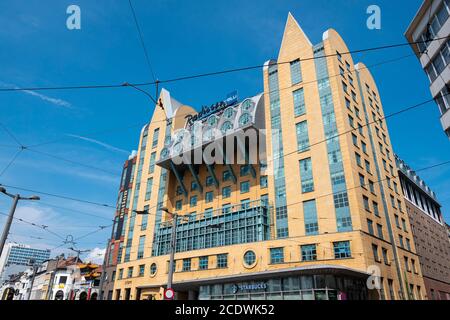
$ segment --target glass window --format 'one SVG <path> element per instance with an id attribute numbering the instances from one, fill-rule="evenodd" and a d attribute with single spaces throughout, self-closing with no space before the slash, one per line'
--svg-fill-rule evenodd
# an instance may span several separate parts
<path id="1" fill-rule="evenodd" d="M 349 204 L 347 192 L 341 192 L 339 193 L 334 194 L 334 200 L 335 208 L 349 207 Z"/>
<path id="2" fill-rule="evenodd" d="M 246 112 L 247 113 L 243 113 L 240 117 L 239 120 L 239 124 L 240 126 L 244 126 L 249 123 L 251 122 L 252 118 L 250 114 Z"/>
<path id="3" fill-rule="evenodd" d="M 301 122 L 296 124 L 296 130 L 298 147 L 298 151 L 301 152 L 309 150 L 309 137 L 308 132 L 307 121 L 303 121 Z"/>
<path id="4" fill-rule="evenodd" d="M 225 121 L 222 125 L 221 130 L 223 134 L 227 134 L 226 133 L 233 129 L 233 125 L 231 121 Z"/>
<path id="5" fill-rule="evenodd" d="M 240 183 L 240 192 L 241 194 L 246 193 L 250 191 L 250 183 L 249 181 L 245 181 Z"/>
<path id="6" fill-rule="evenodd" d="M 208 269 L 208 256 L 203 256 L 199 258 L 199 268 L 200 270 L 204 270 Z"/>
<path id="7" fill-rule="evenodd" d="M 250 174 L 250 165 L 241 165 L 240 168 L 240 174 L 241 178 L 242 176 L 246 176 Z"/>
<path id="8" fill-rule="evenodd" d="M 372 235 L 374 235 L 373 222 L 372 220 L 368 219 L 367 218 L 368 232 Z"/>
<path id="9" fill-rule="evenodd" d="M 374 260 L 378 262 L 381 260 L 379 260 L 378 251 L 378 246 L 374 244 L 372 244 L 372 248 Z"/>
<path id="10" fill-rule="evenodd" d="M 317 260 L 316 244 L 312 244 L 310 245 L 302 245 L 301 247 L 301 251 L 302 261 L 313 261 Z"/>
<path id="11" fill-rule="evenodd" d="M 222 190 L 222 197 L 225 198 L 229 198 L 231 195 L 231 187 L 229 186 L 225 187 L 223 187 Z"/>
<path id="12" fill-rule="evenodd" d="M 198 185 L 196 181 L 192 181 L 191 184 L 191 191 L 195 191 L 198 190 Z"/>
<path id="13" fill-rule="evenodd" d="M 300 116 L 305 114 L 306 112 L 305 104 L 304 89 L 303 88 L 293 91 L 294 108 L 294 112 L 295 116 Z"/>
<path id="14" fill-rule="evenodd" d="M 314 191 L 314 183 L 312 169 L 312 163 L 311 158 L 307 158 L 307 159 L 300 160 L 300 169 L 301 183 L 302 193 L 306 193 Z"/>
<path id="15" fill-rule="evenodd" d="M 374 201 L 373 200 L 372 204 L 373 207 L 374 213 L 376 216 L 380 216 L 379 212 L 378 203 Z"/>
<path id="16" fill-rule="evenodd" d="M 352 140 L 354 145 L 357 146 L 358 146 L 358 140 L 356 135 L 354 134 L 352 134 Z"/>
<path id="17" fill-rule="evenodd" d="M 226 171 L 223 171 L 222 179 L 224 182 L 227 181 L 231 180 L 231 172 L 228 170 L 224 170 Z"/>
<path id="18" fill-rule="evenodd" d="M 139 243 L 138 248 L 137 259 L 142 259 L 144 255 L 145 236 L 145 235 L 139 237 Z"/>
<path id="19" fill-rule="evenodd" d="M 150 200 L 151 196 L 152 186 L 153 182 L 153 178 L 149 178 L 147 181 L 146 189 L 145 200 L 146 201 Z"/>
<path id="20" fill-rule="evenodd" d="M 284 248 L 271 248 L 270 251 L 270 258 L 271 264 L 276 264 L 285 262 L 284 261 Z"/>
<path id="21" fill-rule="evenodd" d="M 127 273 L 127 277 L 130 278 L 133 276 L 133 267 L 129 267 Z"/>
<path id="22" fill-rule="evenodd" d="M 348 241 L 341 241 L 339 242 L 334 242 L 333 245 L 334 251 L 334 255 L 336 259 L 347 258 L 351 257 L 350 244 L 350 242 Z"/>
<path id="23" fill-rule="evenodd" d="M 390 265 L 389 264 L 388 252 L 386 248 L 382 248 L 382 250 L 383 260 L 386 265 Z"/>
<path id="24" fill-rule="evenodd" d="M 364 207 L 366 211 L 370 211 L 369 201 L 368 197 L 364 196 L 363 195 L 363 199 Z"/>
<path id="25" fill-rule="evenodd" d="M 154 171 L 155 166 L 156 152 L 152 152 L 151 157 L 150 155 L 149 168 L 149 174 L 152 174 Z"/>
<path id="26" fill-rule="evenodd" d="M 253 251 L 249 250 L 244 255 L 244 261 L 247 266 L 251 266 L 255 263 L 256 259 L 256 255 Z"/>
<path id="27" fill-rule="evenodd" d="M 154 131 L 153 135 L 152 144 L 152 148 L 155 148 L 157 146 L 159 137 L 159 128 L 156 128 Z"/>
<path id="28" fill-rule="evenodd" d="M 205 197 L 205 202 L 208 203 L 212 202 L 213 200 L 213 191 L 209 191 L 211 192 L 206 192 Z"/>
<path id="29" fill-rule="evenodd" d="M 182 271 L 190 271 L 191 269 L 191 259 L 189 258 L 185 259 L 183 259 L 183 264 Z"/>
<path id="30" fill-rule="evenodd" d="M 197 205 L 197 196 L 192 196 L 190 199 L 190 206 L 193 207 Z"/>
<path id="31" fill-rule="evenodd" d="M 267 188 L 268 186 L 268 177 L 266 176 L 260 176 L 260 188 Z"/>
<path id="32" fill-rule="evenodd" d="M 319 231 L 318 224 L 316 208 L 316 204 L 315 200 L 310 200 L 312 201 L 307 201 L 303 202 L 304 219 L 305 223 L 305 234 L 307 235 L 311 235 L 318 234 L 318 229 Z"/>
<path id="33" fill-rule="evenodd" d="M 382 239 L 384 239 L 383 230 L 383 229 L 382 225 L 378 224 L 377 225 L 377 229 L 378 237 Z"/>
<path id="34" fill-rule="evenodd" d="M 177 210 L 181 210 L 182 208 L 182 200 L 177 200 L 176 203 L 176 207 L 175 205 L 176 209 Z"/>
<path id="35" fill-rule="evenodd" d="M 362 166 L 362 162 L 361 157 L 359 154 L 355 152 L 355 156 L 356 162 L 358 166 Z"/>
<path id="36" fill-rule="evenodd" d="M 155 263 L 152 263 L 150 267 L 150 273 L 151 275 L 155 275 L 157 270 L 157 267 Z"/>
<path id="37" fill-rule="evenodd" d="M 228 266 L 228 254 L 221 254 L 217 255 L 217 268 L 227 268 Z"/>
<path id="38" fill-rule="evenodd" d="M 214 180 L 212 176 L 207 176 L 206 179 L 206 185 L 207 187 L 212 185 L 214 184 Z"/>
<path id="39" fill-rule="evenodd" d="M 140 277 L 144 276 L 145 269 L 145 265 L 139 265 L 139 275 Z"/>
<path id="40" fill-rule="evenodd" d="M 292 85 L 300 83 L 302 80 L 302 79 L 300 60 L 298 59 L 291 62 L 290 63 L 290 68 Z"/>

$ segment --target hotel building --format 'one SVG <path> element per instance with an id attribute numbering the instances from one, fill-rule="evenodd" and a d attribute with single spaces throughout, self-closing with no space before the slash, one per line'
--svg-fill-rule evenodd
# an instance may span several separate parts
<path id="1" fill-rule="evenodd" d="M 422 274 L 412 235 L 394 226 L 395 215 L 404 219 L 408 231 L 410 226 L 400 182 L 396 174 L 396 164 L 377 86 L 368 69 L 361 63 L 354 62 L 345 43 L 335 29 L 326 30 L 320 43 L 313 45 L 293 17 L 289 13 L 278 58 L 266 62 L 263 71 L 264 92 L 240 101 L 230 99 L 198 111 L 174 99 L 164 88 L 149 123 L 142 129 L 138 152 L 133 162 L 130 179 L 123 183 L 118 203 L 125 204 L 114 227 L 116 240 L 111 243 L 112 265 L 117 261 L 113 300 L 160 299 L 167 284 L 172 225 L 170 212 L 182 216 L 177 220 L 176 246 L 173 286 L 178 299 L 426 299 Z M 410 247 L 403 246 L 400 239 L 409 240 Z M 240 161 L 231 161 L 238 156 Z"/>
<path id="2" fill-rule="evenodd" d="M 416 247 L 423 275 L 425 286 L 429 299 L 436 300 L 450 300 L 450 244 L 448 240 L 447 226 L 443 219 L 441 211 L 441 206 L 438 201 L 435 194 L 416 173 L 402 160 L 396 156 L 397 165 L 408 214 L 411 226 L 411 230 Z M 408 233 L 407 227 L 402 217 L 395 216 L 395 227 L 404 230 Z M 401 239 L 400 244 L 406 247 L 410 245 L 407 241 Z"/>
<path id="3" fill-rule="evenodd" d="M 450 60 L 450 0 L 425 0 L 408 28 L 405 35 L 407 39 L 410 43 L 414 43 L 412 47 L 423 68 L 430 80 L 430 90 L 433 97 L 438 105 L 441 115 L 440 120 L 446 134 L 450 139 L 450 70 L 449 66 Z"/>

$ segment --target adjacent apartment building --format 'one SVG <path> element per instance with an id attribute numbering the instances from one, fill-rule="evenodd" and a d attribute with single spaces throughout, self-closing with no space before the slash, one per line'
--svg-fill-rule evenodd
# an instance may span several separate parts
<path id="1" fill-rule="evenodd" d="M 430 81 L 430 90 L 432 95 L 439 107 L 441 115 L 440 120 L 446 134 L 450 139 L 450 69 L 449 65 L 450 61 L 450 0 L 425 0 L 408 28 L 405 35 L 407 39 L 410 43 L 414 43 L 412 47 L 420 62 Z"/>
<path id="2" fill-rule="evenodd" d="M 116 267 L 118 262 L 122 261 L 122 257 L 125 229 L 124 225 L 126 225 L 128 216 L 131 212 L 129 211 L 131 198 L 131 193 L 134 179 L 136 162 L 137 161 L 136 154 L 132 153 L 127 161 L 125 161 L 122 171 L 121 179 L 113 228 L 109 239 L 104 263 L 105 269 L 103 274 L 104 278 L 104 282 L 102 284 L 102 298 L 105 300 L 112 300 L 114 287 L 114 282 L 116 278 Z M 145 224 L 139 228 L 146 229 Z M 141 148 L 145 149 L 145 144 Z"/>
<path id="3" fill-rule="evenodd" d="M 174 99 L 164 88 L 150 122 L 142 129 L 137 157 L 133 159 L 130 179 L 123 180 L 118 203 L 124 205 L 114 226 L 115 239 L 110 245 L 116 273 L 112 298 L 117 300 L 160 299 L 168 280 L 170 244 L 172 231 L 171 212 L 181 216 L 177 221 L 173 285 L 176 299 L 350 299 L 426 299 L 427 295 L 399 178 L 396 173 L 396 162 L 377 86 L 365 64 L 354 62 L 344 41 L 334 29 L 327 30 L 318 44 L 312 44 L 293 16 L 289 14 L 277 60 L 266 61 L 263 71 L 264 92 L 237 102 L 233 97 L 198 111 Z M 404 220 L 406 228 L 401 230 L 394 225 L 396 215 Z"/>
<path id="4" fill-rule="evenodd" d="M 422 271 L 426 290 L 429 298 L 435 300 L 450 300 L 450 244 L 448 240 L 447 226 L 443 219 L 441 211 L 441 206 L 438 201 L 435 194 L 416 173 L 406 163 L 396 156 L 397 165 L 403 192 L 406 202 L 406 208 L 410 220 L 411 228 Z M 406 230 L 405 220 L 395 215 L 395 222 L 396 228 Z M 407 247 L 411 244 L 401 238 L 401 244 Z"/>

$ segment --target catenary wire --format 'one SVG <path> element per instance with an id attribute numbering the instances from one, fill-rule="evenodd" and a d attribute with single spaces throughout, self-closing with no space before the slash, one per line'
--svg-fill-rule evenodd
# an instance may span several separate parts
<path id="1" fill-rule="evenodd" d="M 265 67 L 262 65 L 253 65 L 255 66 L 250 66 L 238 68 L 234 68 L 218 71 L 185 76 L 152 82 L 138 83 L 133 83 L 132 86 L 139 86 L 154 85 L 158 83 L 167 83 L 210 76 L 223 74 L 243 71 Z M 123 84 L 110 84 L 108 85 L 89 85 L 67 86 L 42 87 L 4 88 L 0 88 L 0 92 L 23 91 L 63 90 L 78 89 L 90 89 L 127 87 Z M 401 43 L 372 47 L 339 53 L 341 55 L 351 54 L 382 50 L 414 45 L 421 43 L 444 40 L 449 38 L 449 36 L 432 39 L 434 40 Z M 319 59 L 336 56 L 338 55 L 338 53 L 325 55 L 308 58 L 300 59 L 300 61 L 306 61 L 315 59 Z M 280 65 L 289 63 L 291 62 L 274 62 L 273 65 Z"/>

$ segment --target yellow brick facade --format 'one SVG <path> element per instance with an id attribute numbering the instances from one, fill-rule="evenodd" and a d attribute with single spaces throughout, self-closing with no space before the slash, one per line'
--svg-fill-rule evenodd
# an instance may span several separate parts
<path id="1" fill-rule="evenodd" d="M 326 139 L 318 83 L 314 47 L 293 17 L 289 14 L 278 58 L 278 79 L 285 173 L 287 217 L 289 235 L 285 238 L 277 237 L 276 210 L 271 210 L 270 239 L 261 241 L 179 252 L 175 254 L 176 266 L 173 285 L 180 299 L 192 298 L 192 291 L 204 284 L 240 282 L 239 277 L 246 276 L 245 281 L 258 280 L 260 274 L 266 274 L 264 281 L 273 277 L 296 276 L 307 270 L 333 270 L 337 273 L 358 274 L 364 284 L 373 264 L 381 270 L 382 290 L 368 290 L 365 298 L 372 299 L 426 299 L 419 262 L 414 245 L 399 180 L 396 174 L 394 154 L 385 121 L 377 122 L 384 114 L 377 86 L 366 66 L 354 62 L 345 43 L 336 31 L 330 29 L 324 33 L 322 54 L 327 56 L 326 60 L 347 190 L 352 227 L 350 231 L 338 232 Z M 142 148 L 142 134 L 137 159 L 144 159 L 140 180 L 136 169 L 130 204 L 135 197 L 136 183 L 141 183 L 135 210 L 149 209 L 147 229 L 141 231 L 144 215 L 136 215 L 132 243 L 129 252 L 129 261 L 124 262 L 125 253 L 117 266 L 113 299 L 161 299 L 167 281 L 169 255 L 152 255 L 160 176 L 165 169 L 155 164 L 153 173 L 149 173 L 151 152 L 157 152 L 156 161 L 164 147 L 167 125 L 168 111 L 157 107 L 147 129 L 148 134 L 146 146 Z M 173 172 L 168 169 L 162 205 L 179 214 L 201 213 L 208 209 L 218 210 L 227 204 L 239 204 L 243 200 L 257 201 L 266 194 L 272 207 L 276 203 L 274 175 L 268 174 L 268 187 L 260 186 L 260 177 L 265 174 L 258 165 L 254 165 L 256 176 L 240 176 L 240 165 L 232 164 L 238 182 L 222 182 L 222 173 L 228 167 L 218 164 L 214 168 L 220 187 L 206 186 L 205 181 L 209 173 L 205 165 L 198 168 L 198 176 L 203 186 L 203 192 L 190 190 L 194 176 L 186 169 L 182 178 L 189 195 L 177 194 L 178 182 Z M 268 67 L 263 69 L 266 142 L 268 154 L 273 154 Z M 315 199 L 319 234 L 306 235 L 302 202 Z M 301 189 L 299 160 L 311 158 L 315 191 L 303 194 Z M 306 120 L 308 125 L 308 134 L 311 147 L 306 152 L 298 152 L 296 124 Z M 170 117 L 172 133 L 185 126 L 185 114 L 196 114 L 193 108 L 182 105 Z M 296 117 L 294 112 L 293 90 L 304 89 L 306 113 Z M 336 260 L 333 242 L 350 241 L 351 257 Z M 301 58 L 302 81 L 292 86 L 289 62 Z M 314 261 L 302 261 L 300 246 L 316 244 L 318 258 Z M 283 248 L 284 262 L 275 264 L 270 262 L 270 248 Z M 405 219 L 409 233 L 395 228 L 395 215 Z M 256 261 L 251 267 L 244 263 L 244 255 L 249 249 L 255 253 Z M 227 268 L 217 268 L 217 254 L 228 254 Z M 146 236 L 143 257 L 137 258 L 139 237 Z M 374 183 L 374 192 L 370 191 L 368 185 L 361 186 L 360 174 Z M 146 200 L 146 184 L 149 177 L 153 178 L 151 196 Z M 250 192 L 241 193 L 239 184 L 244 181 L 250 181 Z M 200 270 L 199 257 L 208 257 L 208 269 Z M 362 133 L 350 126 L 349 116 L 353 117 L 355 125 L 362 125 Z M 185 258 L 191 258 L 190 271 L 182 271 Z M 225 199 L 222 195 L 222 188 L 231 186 L 231 195 Z M 158 144 L 153 148 L 152 142 L 155 129 L 159 129 Z M 399 243 L 400 235 L 411 242 L 409 249 Z M 367 219 L 373 222 L 375 235 L 370 235 Z M 124 248 L 125 252 L 130 220 L 125 227 Z M 196 206 L 190 206 L 190 198 L 196 194 L 198 200 Z M 213 192 L 213 200 L 207 203 L 205 197 L 206 192 Z M 379 260 L 374 260 L 373 245 L 377 245 Z M 355 151 L 361 155 L 362 165 L 356 164 Z M 373 202 L 378 203 L 379 216 L 374 215 Z M 369 211 L 364 207 L 363 197 L 367 197 L 370 207 Z M 167 96 L 161 96 L 163 106 L 170 103 Z M 383 240 L 377 234 L 377 224 L 382 228 Z M 383 260 L 383 249 L 387 250 L 388 263 Z M 175 203 L 182 200 L 182 210 L 177 210 Z M 370 163 L 370 174 L 365 167 L 365 159 Z M 348 86 L 348 94 L 343 91 L 343 81 Z M 357 137 L 358 146 L 354 145 L 352 133 Z M 156 272 L 151 274 L 151 265 L 156 265 Z M 139 275 L 140 266 L 144 266 L 144 274 Z M 162 222 L 170 219 L 162 213 Z M 415 261 L 415 272 L 411 268 L 411 261 Z M 132 276 L 128 276 L 129 267 L 133 267 Z M 365 153 L 362 149 L 361 141 L 366 144 Z M 407 257 L 410 271 L 404 264 Z M 268 158 L 268 170 L 273 161 Z M 395 244 L 395 256 L 390 234 Z M 340 75 L 340 68 L 344 69 L 344 75 Z M 355 92 L 355 101 L 350 92 Z M 354 108 L 359 108 L 359 117 Z M 346 98 L 351 104 L 347 107 Z"/>

